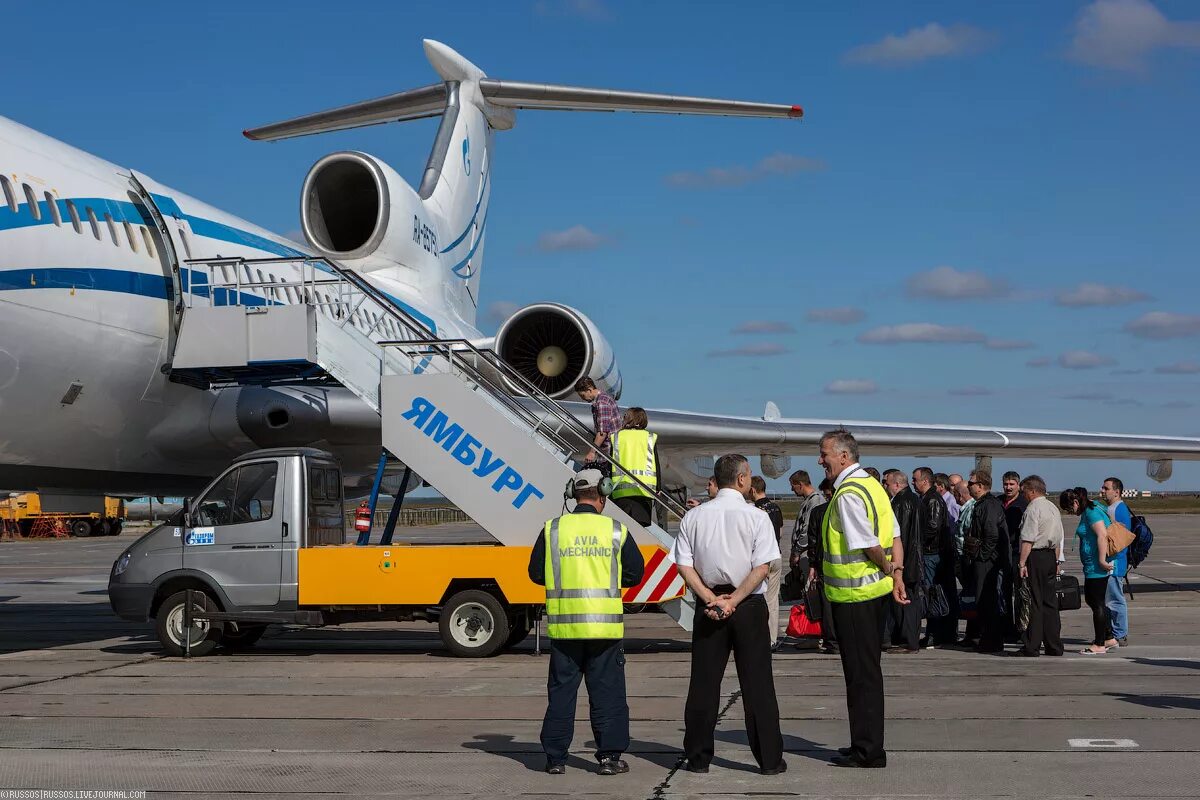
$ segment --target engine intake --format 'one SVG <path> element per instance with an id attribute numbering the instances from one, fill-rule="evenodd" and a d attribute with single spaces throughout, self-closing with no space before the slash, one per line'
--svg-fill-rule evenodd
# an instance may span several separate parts
<path id="1" fill-rule="evenodd" d="M 599 388 L 616 398 L 620 397 L 622 386 L 621 374 L 611 347 L 592 321 L 576 309 L 557 304 L 539 303 L 520 309 L 502 324 L 496 336 L 495 349 L 500 358 L 515 369 L 527 380 L 550 397 L 563 398 L 572 395 L 576 381 L 583 376 L 590 376 Z M 520 393 L 523 387 L 511 386 L 514 391 Z"/>

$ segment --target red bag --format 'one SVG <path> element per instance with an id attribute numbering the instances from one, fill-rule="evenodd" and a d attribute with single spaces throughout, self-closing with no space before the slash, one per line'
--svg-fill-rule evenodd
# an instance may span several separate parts
<path id="1" fill-rule="evenodd" d="M 808 617 L 804 604 L 792 605 L 786 632 L 789 637 L 798 638 L 822 638 L 821 622 L 812 620 Z"/>

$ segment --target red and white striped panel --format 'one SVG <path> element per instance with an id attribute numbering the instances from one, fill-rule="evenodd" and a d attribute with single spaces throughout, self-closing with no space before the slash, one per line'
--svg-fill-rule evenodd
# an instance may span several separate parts
<path id="1" fill-rule="evenodd" d="M 623 597 L 624 603 L 640 603 L 661 602 L 681 597 L 685 590 L 684 582 L 665 550 L 657 549 L 647 563 L 643 581 L 637 586 L 627 589 Z"/>

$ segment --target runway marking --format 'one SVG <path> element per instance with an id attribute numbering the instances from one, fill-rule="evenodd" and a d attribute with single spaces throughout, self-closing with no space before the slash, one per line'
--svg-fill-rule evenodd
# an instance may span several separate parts
<path id="1" fill-rule="evenodd" d="M 1164 560 L 1164 563 L 1166 563 L 1181 567 L 1188 567 L 1189 565 L 1184 564 L 1177 562 L 1166 560 Z"/>
<path id="2" fill-rule="evenodd" d="M 1139 747 L 1138 743 L 1131 739 L 1096 739 L 1072 738 L 1068 740 L 1069 745 L 1074 748 L 1105 748 L 1109 749 L 1124 748 L 1135 748 Z"/>

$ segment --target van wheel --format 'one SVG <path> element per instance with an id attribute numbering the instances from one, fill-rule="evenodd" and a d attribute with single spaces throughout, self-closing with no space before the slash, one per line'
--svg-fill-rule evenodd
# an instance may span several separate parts
<path id="1" fill-rule="evenodd" d="M 250 648 L 262 637 L 268 626 L 264 624 L 257 624 L 239 623 L 236 631 L 227 625 L 222 633 L 221 638 L 221 645 L 226 648 L 235 649 Z"/>
<path id="2" fill-rule="evenodd" d="M 106 520 L 101 520 L 94 523 L 92 530 L 92 535 L 103 536 L 111 535 L 111 523 Z"/>
<path id="3" fill-rule="evenodd" d="M 110 536 L 118 536 L 121 534 L 123 526 L 123 522 L 119 520 L 112 523 L 109 533 Z"/>
<path id="4" fill-rule="evenodd" d="M 185 603 L 187 594 L 184 590 L 173 594 L 160 606 L 156 618 L 156 632 L 160 642 L 169 655 L 178 657 L 185 655 L 185 641 L 183 629 Z M 189 638 L 191 643 L 190 651 L 192 656 L 203 656 L 209 654 L 217 645 L 221 637 L 220 631 L 207 620 L 193 620 Z M 218 610 L 215 602 L 204 590 L 192 590 L 192 605 L 194 610 Z"/>
<path id="5" fill-rule="evenodd" d="M 92 533 L 92 527 L 89 520 L 76 520 L 70 523 L 70 534 L 75 537 L 89 537 Z"/>
<path id="6" fill-rule="evenodd" d="M 467 590 L 454 594 L 442 608 L 439 623 L 439 631 L 444 645 L 455 655 L 461 657 L 488 657 L 499 651 L 509 639 L 510 629 L 507 610 L 492 594 L 478 590 Z"/>

